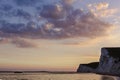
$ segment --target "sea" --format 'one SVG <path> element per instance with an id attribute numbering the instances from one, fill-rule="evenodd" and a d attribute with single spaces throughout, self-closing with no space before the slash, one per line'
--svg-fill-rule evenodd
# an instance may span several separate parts
<path id="1" fill-rule="evenodd" d="M 120 80 L 120 78 L 115 76 L 100 75 L 88 73 L 83 73 L 77 74 L 79 73 L 71 74 L 67 73 L 67 74 L 51 73 L 0 73 L 0 80 Z"/>

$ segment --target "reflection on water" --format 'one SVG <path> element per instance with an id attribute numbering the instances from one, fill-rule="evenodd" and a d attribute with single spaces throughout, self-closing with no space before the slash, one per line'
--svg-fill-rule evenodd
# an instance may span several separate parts
<path id="1" fill-rule="evenodd" d="M 84 74 L 57 74 L 43 73 L 26 73 L 22 74 L 0 74 L 0 80 L 120 80 L 120 78 L 116 77 L 109 76 L 105 76 L 93 74 L 89 74 L 91 73 L 87 74 L 86 73 Z"/>

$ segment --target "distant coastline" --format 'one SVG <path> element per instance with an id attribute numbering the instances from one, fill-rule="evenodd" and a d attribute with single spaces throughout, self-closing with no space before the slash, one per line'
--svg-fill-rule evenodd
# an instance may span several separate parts
<path id="1" fill-rule="evenodd" d="M 78 72 L 65 71 L 0 71 L 0 73 L 13 73 L 17 74 L 28 73 L 45 73 L 58 74 L 76 74 Z"/>

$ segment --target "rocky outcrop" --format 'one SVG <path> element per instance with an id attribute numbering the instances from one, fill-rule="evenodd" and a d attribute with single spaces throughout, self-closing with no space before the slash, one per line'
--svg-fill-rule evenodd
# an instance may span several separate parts
<path id="1" fill-rule="evenodd" d="M 115 48 L 117 47 L 113 48 L 102 48 L 101 51 L 100 63 L 99 61 L 98 66 L 94 67 L 90 67 L 92 66 L 88 64 L 83 64 L 85 65 L 82 64 L 80 65 L 77 71 L 78 72 L 92 72 L 104 74 L 105 74 L 120 75 L 120 48 L 119 47 Z M 91 62 L 90 64 L 92 64 Z"/>
<path id="2" fill-rule="evenodd" d="M 95 72 L 95 70 L 98 66 L 99 62 L 92 62 L 94 63 L 84 64 L 80 64 L 79 68 L 78 68 L 77 72 L 81 72 L 86 73 L 91 72 Z"/>

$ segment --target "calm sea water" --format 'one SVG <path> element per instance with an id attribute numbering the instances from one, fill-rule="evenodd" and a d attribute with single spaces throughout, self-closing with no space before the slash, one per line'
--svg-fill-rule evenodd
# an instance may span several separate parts
<path id="1" fill-rule="evenodd" d="M 119 77 L 109 76 L 105 76 L 93 74 L 55 74 L 41 73 L 30 73 L 18 74 L 4 73 L 5 74 L 0 74 L 0 80 L 120 80 L 120 78 Z"/>

